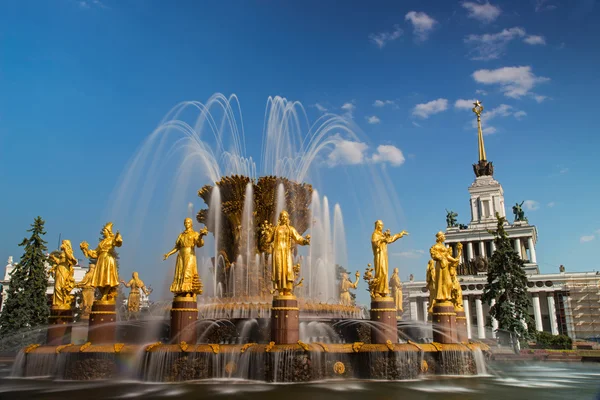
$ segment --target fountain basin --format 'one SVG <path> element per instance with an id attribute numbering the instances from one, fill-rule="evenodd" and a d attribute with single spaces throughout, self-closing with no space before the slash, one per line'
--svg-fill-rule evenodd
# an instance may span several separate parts
<path id="1" fill-rule="evenodd" d="M 346 344 L 302 343 L 286 345 L 248 343 L 244 344 L 190 344 L 166 345 L 159 342 L 151 345 L 130 345 L 126 344 L 98 345 L 87 343 L 83 345 L 42 346 L 32 345 L 20 352 L 13 367 L 13 376 L 52 376 L 59 379 L 84 380 L 119 378 L 127 377 L 140 380 L 171 382 L 208 379 L 233 378 L 272 382 L 305 382 L 324 379 L 342 378 L 392 380 L 414 379 L 423 375 L 476 375 L 484 356 L 489 355 L 489 347 L 480 343 L 458 344 L 419 344 L 410 342 L 399 344 L 366 344 L 359 342 Z"/>

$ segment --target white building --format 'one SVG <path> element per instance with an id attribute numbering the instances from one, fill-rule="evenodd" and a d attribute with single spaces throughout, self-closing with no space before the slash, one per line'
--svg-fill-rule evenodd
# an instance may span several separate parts
<path id="1" fill-rule="evenodd" d="M 537 262 L 536 247 L 538 236 L 537 228 L 525 219 L 506 224 L 505 229 L 511 240 L 515 250 L 524 261 L 532 303 L 530 313 L 534 320 L 536 329 L 554 334 L 562 334 L 581 339 L 600 336 L 600 272 L 577 272 L 569 273 L 561 266 L 560 270 L 552 274 L 540 274 Z M 504 195 L 501 184 L 493 178 L 493 164 L 487 161 L 479 117 L 479 162 L 473 166 L 476 178 L 469 188 L 470 200 L 471 220 L 468 226 L 454 226 L 446 228 L 446 244 L 454 249 L 454 254 L 457 255 L 457 244 L 462 242 L 463 252 L 458 272 L 461 284 L 469 338 L 478 339 L 495 338 L 496 321 L 492 321 L 489 315 L 489 306 L 481 301 L 481 297 L 487 278 L 487 259 L 495 250 L 493 238 L 487 229 L 495 229 L 497 224 L 496 213 L 506 218 Z M 403 319 L 426 321 L 429 296 L 425 281 L 410 281 L 404 284 L 405 303 Z"/>

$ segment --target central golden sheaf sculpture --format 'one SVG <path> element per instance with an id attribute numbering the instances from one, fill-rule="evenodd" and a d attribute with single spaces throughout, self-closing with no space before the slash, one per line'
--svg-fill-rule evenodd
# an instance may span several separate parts
<path id="1" fill-rule="evenodd" d="M 246 253 L 249 246 L 247 242 L 248 237 L 253 238 L 251 253 L 256 254 L 264 253 L 271 254 L 273 250 L 273 244 L 267 241 L 271 229 L 278 221 L 277 209 L 278 187 L 282 186 L 285 201 L 285 205 L 279 205 L 279 210 L 286 210 L 288 214 L 289 224 L 294 227 L 298 234 L 302 235 L 310 227 L 310 208 L 313 190 L 312 185 L 305 183 L 298 183 L 285 178 L 273 176 L 266 176 L 255 179 L 245 176 L 234 175 L 224 177 L 214 185 L 206 185 L 198 191 L 198 196 L 203 199 L 208 208 L 200 210 L 197 215 L 197 221 L 206 226 L 209 232 L 218 234 L 219 252 L 217 259 L 222 259 L 224 268 L 218 268 L 217 281 L 226 282 L 225 275 L 238 255 Z M 253 232 L 242 232 L 242 222 L 248 184 L 252 184 L 252 222 Z M 260 287 L 263 295 L 271 290 L 270 268 L 267 273 L 249 277 L 252 281 L 251 287 Z M 213 190 L 216 186 L 220 190 L 220 210 L 216 210 L 217 204 L 212 204 Z M 221 225 L 218 231 L 209 215 L 214 215 L 218 211 L 221 215 Z M 298 243 L 292 243 L 291 248 L 292 254 L 296 254 Z M 245 268 L 246 266 L 236 264 L 236 268 Z M 231 295 L 225 289 L 224 296 Z"/>

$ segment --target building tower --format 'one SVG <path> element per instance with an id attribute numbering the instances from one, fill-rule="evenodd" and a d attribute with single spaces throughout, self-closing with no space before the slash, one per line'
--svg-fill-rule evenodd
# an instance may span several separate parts
<path id="1" fill-rule="evenodd" d="M 503 187 L 493 176 L 494 170 L 492 162 L 488 160 L 486 154 L 481 121 L 481 115 L 484 108 L 479 101 L 475 101 L 473 110 L 477 118 L 478 140 L 478 162 L 472 166 L 476 180 L 469 186 L 471 219 L 468 226 L 457 226 L 457 224 L 449 224 L 446 231 L 447 244 L 455 248 L 457 243 L 462 242 L 465 250 L 459 274 L 468 275 L 485 274 L 487 270 L 487 259 L 494 251 L 493 237 L 487 230 L 495 228 L 497 223 L 496 212 L 502 217 L 506 217 Z M 537 231 L 535 226 L 529 224 L 526 218 L 521 218 L 516 214 L 514 223 L 506 225 L 506 230 L 513 242 L 515 249 L 525 262 L 525 269 L 528 274 L 539 274 L 535 249 L 537 238 Z M 513 207 L 514 211 L 519 211 Z"/>

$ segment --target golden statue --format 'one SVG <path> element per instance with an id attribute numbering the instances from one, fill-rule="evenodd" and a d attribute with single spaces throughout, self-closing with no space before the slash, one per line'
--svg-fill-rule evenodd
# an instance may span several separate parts
<path id="1" fill-rule="evenodd" d="M 457 256 L 450 261 L 449 265 L 449 269 L 452 282 L 451 298 L 455 308 L 455 311 L 464 311 L 463 305 L 462 290 L 460 283 L 457 276 L 457 270 L 462 254 L 462 250 L 463 248 L 462 243 L 457 243 Z M 452 255 L 452 248 L 448 248 L 448 252 L 451 257 Z"/>
<path id="2" fill-rule="evenodd" d="M 88 272 L 84 276 L 80 282 L 75 285 L 76 288 L 82 288 L 82 317 L 88 317 L 92 306 L 95 299 L 95 288 L 91 284 L 93 275 L 94 275 L 96 264 L 90 264 Z"/>
<path id="3" fill-rule="evenodd" d="M 403 312 L 402 286 L 401 281 L 399 277 L 399 272 L 398 268 L 394 268 L 394 270 L 391 279 L 390 277 L 389 285 L 391 289 L 392 297 L 394 300 L 397 312 Z"/>
<path id="4" fill-rule="evenodd" d="M 87 242 L 81 242 L 80 247 L 85 257 L 96 259 L 96 267 L 92 276 L 91 286 L 100 290 L 101 296 L 100 300 L 105 301 L 114 302 L 117 294 L 117 289 L 119 282 L 116 261 L 111 252 L 116 247 L 121 247 L 123 241 L 119 232 L 113 234 L 112 229 L 113 223 L 109 222 L 104 227 L 102 231 L 103 239 L 100 240 L 98 247 L 94 250 L 90 250 Z"/>
<path id="5" fill-rule="evenodd" d="M 198 274 L 197 267 L 197 261 L 195 253 L 195 248 L 204 246 L 203 237 L 208 234 L 208 230 L 205 226 L 200 232 L 193 231 L 193 223 L 191 218 L 186 218 L 184 221 L 185 230 L 180 233 L 172 250 L 164 255 L 164 260 L 176 253 L 178 253 L 173 281 L 169 290 L 177 296 L 194 296 L 202 293 L 203 286 Z"/>
<path id="6" fill-rule="evenodd" d="M 429 302 L 428 313 L 432 313 L 435 302 L 436 289 L 435 288 L 435 260 L 430 259 L 428 263 L 426 274 L 426 286 L 429 291 Z"/>
<path id="7" fill-rule="evenodd" d="M 439 304 L 452 301 L 452 295 L 451 295 L 453 284 L 451 273 L 451 265 L 458 265 L 458 259 L 452 257 L 452 249 L 444 246 L 445 236 L 443 232 L 438 232 L 436 235 L 436 244 L 431 247 L 430 251 L 431 257 L 435 262 L 435 303 Z"/>
<path id="8" fill-rule="evenodd" d="M 128 282 L 121 280 L 121 283 L 125 285 L 127 288 L 131 288 L 127 303 L 129 312 L 139 312 L 140 308 L 140 290 L 142 290 L 146 295 L 150 295 L 151 290 L 147 289 L 143 281 L 139 277 L 138 272 L 132 272 L 132 279 Z"/>
<path id="9" fill-rule="evenodd" d="M 374 291 L 375 297 L 388 297 L 389 293 L 388 270 L 388 260 L 387 245 L 394 242 L 399 239 L 408 234 L 405 230 L 392 236 L 389 230 L 383 232 L 383 222 L 379 220 L 375 222 L 375 229 L 373 232 L 371 239 L 372 249 L 374 257 L 375 278 L 376 280 Z"/>
<path id="10" fill-rule="evenodd" d="M 303 238 L 290 223 L 287 211 L 281 211 L 279 219 L 278 225 L 268 230 L 265 242 L 267 244 L 273 244 L 272 255 L 272 279 L 275 291 L 276 289 L 280 296 L 288 296 L 293 295 L 293 291 L 295 278 L 293 261 L 292 260 L 292 248 L 293 244 L 310 245 L 310 234 Z"/>
<path id="11" fill-rule="evenodd" d="M 353 304 L 350 294 L 349 289 L 356 289 L 360 278 L 360 273 L 357 271 L 355 275 L 356 279 L 354 283 L 350 280 L 347 273 L 345 272 L 342 273 L 340 291 L 340 304 L 348 306 L 354 305 Z"/>
<path id="12" fill-rule="evenodd" d="M 368 290 L 372 299 L 376 298 L 375 293 L 375 288 L 377 283 L 377 279 L 374 278 L 373 272 L 374 270 L 370 262 L 367 266 L 367 267 L 363 276 L 363 279 L 367 282 L 368 286 Z"/>
<path id="13" fill-rule="evenodd" d="M 54 264 L 49 272 L 54 278 L 54 290 L 52 304 L 52 308 L 63 309 L 70 309 L 73 298 L 71 292 L 74 287 L 74 271 L 73 267 L 77 264 L 77 260 L 74 255 L 70 240 L 63 240 L 60 248 L 61 252 L 56 252 L 49 255 L 50 259 Z"/>

